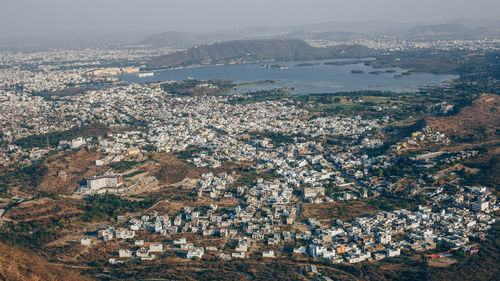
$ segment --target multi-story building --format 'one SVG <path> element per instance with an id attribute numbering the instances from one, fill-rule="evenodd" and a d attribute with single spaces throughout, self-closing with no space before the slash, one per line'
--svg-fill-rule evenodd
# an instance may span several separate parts
<path id="1" fill-rule="evenodd" d="M 97 193 L 102 190 L 107 189 L 120 188 L 123 184 L 122 174 L 118 174 L 106 173 L 107 174 L 100 175 L 87 180 L 87 188 L 90 192 L 91 193 Z"/>

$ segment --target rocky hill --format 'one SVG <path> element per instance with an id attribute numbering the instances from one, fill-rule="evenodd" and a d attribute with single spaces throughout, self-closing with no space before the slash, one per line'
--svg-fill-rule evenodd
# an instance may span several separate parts
<path id="1" fill-rule="evenodd" d="M 153 58 L 148 65 L 151 68 L 166 67 L 180 67 L 194 65 L 199 65 L 225 63 L 236 63 L 267 60 L 300 60 L 355 57 L 363 57 L 375 55 L 375 51 L 363 46 L 355 45 L 349 45 L 337 46 L 326 48 L 317 48 L 313 47 L 302 40 L 294 39 L 276 39 L 272 40 L 241 40 L 224 42 L 201 46 Z"/>
<path id="2" fill-rule="evenodd" d="M 495 132 L 500 129 L 500 96 L 493 94 L 483 94 L 473 102 L 472 106 L 464 107 L 457 115 L 442 117 L 429 117 L 426 121 L 429 126 L 448 135 L 453 135 L 466 136 L 471 134 L 473 135 L 479 133 Z"/>

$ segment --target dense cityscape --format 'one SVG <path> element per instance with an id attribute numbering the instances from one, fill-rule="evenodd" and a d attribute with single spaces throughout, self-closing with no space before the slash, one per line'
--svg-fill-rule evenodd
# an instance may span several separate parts
<path id="1" fill-rule="evenodd" d="M 496 29 L 444 23 L 383 32 L 325 31 L 323 26 L 275 27 L 221 31 L 208 36 L 192 33 L 160 33 L 122 46 L 69 48 L 0 47 L 0 280 L 461 280 L 494 280 L 498 278 L 500 189 L 500 40 Z M 238 71 L 244 76 L 265 75 L 265 79 L 229 79 Z M 355 81 L 356 90 L 345 90 L 342 79 Z M 309 70 L 317 80 L 293 79 Z"/>

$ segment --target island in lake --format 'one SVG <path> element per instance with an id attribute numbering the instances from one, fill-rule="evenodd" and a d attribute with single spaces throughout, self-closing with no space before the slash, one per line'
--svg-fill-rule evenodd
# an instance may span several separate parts
<path id="1" fill-rule="evenodd" d="M 261 67 L 269 69 L 288 69 L 288 66 L 284 66 L 275 64 L 276 65 L 270 65 L 265 64 L 261 65 Z"/>
<path id="2" fill-rule="evenodd" d="M 301 63 L 294 66 L 297 67 L 302 67 L 313 66 L 320 65 L 320 63 Z"/>
<path id="3" fill-rule="evenodd" d="M 351 73 L 354 74 L 362 74 L 366 72 L 362 70 L 361 70 L 351 70 Z"/>
<path id="4" fill-rule="evenodd" d="M 367 61 L 363 60 L 343 60 L 343 61 L 325 62 L 324 65 L 337 66 L 342 66 L 355 64 L 364 63 Z"/>

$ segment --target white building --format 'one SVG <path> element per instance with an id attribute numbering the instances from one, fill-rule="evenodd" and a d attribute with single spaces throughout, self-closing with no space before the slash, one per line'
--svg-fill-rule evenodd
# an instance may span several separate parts
<path id="1" fill-rule="evenodd" d="M 107 173 L 87 180 L 87 187 L 90 191 L 91 192 L 96 192 L 102 189 L 109 188 L 117 188 L 123 185 L 123 180 L 121 174 L 115 174 Z"/>
<path id="2" fill-rule="evenodd" d="M 120 249 L 119 252 L 119 257 L 122 258 L 131 258 L 132 256 L 132 252 L 128 249 Z"/>
<path id="3" fill-rule="evenodd" d="M 173 241 L 174 245 L 182 245 L 187 243 L 187 242 L 186 238 L 182 237 L 183 238 L 180 238 L 176 240 Z"/>
<path id="4" fill-rule="evenodd" d="M 380 243 L 386 245 L 384 244 L 389 244 L 391 241 L 391 235 L 386 233 L 382 233 L 384 234 L 380 234 L 378 238 L 379 242 Z"/>
<path id="5" fill-rule="evenodd" d="M 399 256 L 400 254 L 401 253 L 399 248 L 397 249 L 388 249 L 386 250 L 386 254 L 387 258 Z"/>
<path id="6" fill-rule="evenodd" d="M 149 252 L 162 252 L 163 250 L 163 245 L 161 244 L 151 244 L 149 248 Z"/>
<path id="7" fill-rule="evenodd" d="M 294 248 L 293 253 L 296 254 L 307 254 L 307 247 L 305 246 L 301 246 L 298 248 Z"/>
<path id="8" fill-rule="evenodd" d="M 81 245 L 83 245 L 87 246 L 91 245 L 91 239 L 89 238 L 85 238 L 81 239 Z"/>
<path id="9" fill-rule="evenodd" d="M 273 250 L 268 250 L 270 251 L 264 251 L 263 253 L 263 257 L 268 258 L 274 258 L 275 256 L 275 255 Z"/>
<path id="10" fill-rule="evenodd" d="M 319 195 L 324 195 L 325 193 L 325 188 L 323 187 L 317 187 L 313 188 L 304 188 L 303 193 L 304 198 L 313 198 Z"/>
<path id="11" fill-rule="evenodd" d="M 87 142 L 84 141 L 86 140 L 81 137 L 74 139 L 71 141 L 71 148 L 74 149 L 75 149 L 79 148 Z"/>
<path id="12" fill-rule="evenodd" d="M 232 257 L 235 258 L 245 258 L 245 252 L 234 252 L 233 254 L 232 252 Z"/>
<path id="13" fill-rule="evenodd" d="M 132 230 L 120 229 L 116 231 L 115 230 L 115 234 L 117 238 L 124 239 L 130 239 L 134 237 L 135 237 L 135 231 Z"/>
<path id="14" fill-rule="evenodd" d="M 204 253 L 204 249 L 202 247 L 198 248 L 192 249 L 187 252 L 187 258 L 190 259 L 197 258 L 201 259 L 203 257 Z"/>

